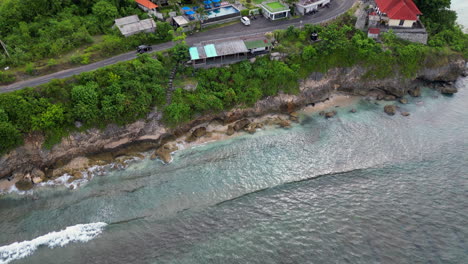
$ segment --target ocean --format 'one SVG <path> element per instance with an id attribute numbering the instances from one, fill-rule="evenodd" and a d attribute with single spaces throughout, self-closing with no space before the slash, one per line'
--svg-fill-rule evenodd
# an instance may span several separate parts
<path id="1" fill-rule="evenodd" d="M 425 89 L 421 98 L 409 98 L 410 103 L 400 108 L 411 113 L 409 117 L 385 115 L 382 110 L 384 103 L 362 100 L 353 105 L 337 108 L 338 117 L 327 120 L 315 113 L 303 114 L 300 123 L 289 129 L 273 129 L 206 144 L 176 152 L 173 163 L 164 166 L 160 161 L 145 159 L 134 163 L 124 170 L 115 170 L 100 176 L 72 191 L 64 187 L 41 187 L 31 195 L 8 194 L 0 199 L 0 263 L 71 263 L 360 263 L 466 263 L 468 259 L 468 192 L 468 78 L 456 82 L 460 92 L 453 96 L 443 96 L 434 90 Z M 349 113 L 350 108 L 357 108 L 357 113 Z"/>

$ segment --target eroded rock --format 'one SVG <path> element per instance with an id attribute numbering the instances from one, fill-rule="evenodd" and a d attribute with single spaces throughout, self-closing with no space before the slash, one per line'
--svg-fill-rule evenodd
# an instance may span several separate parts
<path id="1" fill-rule="evenodd" d="M 235 131 L 239 131 L 241 130 L 251 123 L 251 121 L 247 119 L 243 119 L 238 121 L 234 124 L 234 127 L 233 127 Z"/>
<path id="2" fill-rule="evenodd" d="M 172 159 L 171 153 L 177 150 L 178 150 L 178 148 L 175 144 L 169 143 L 168 143 L 157 149 L 151 157 L 151 159 L 159 158 L 160 159 L 165 163 L 169 163 L 173 160 Z"/>
<path id="3" fill-rule="evenodd" d="M 409 90 L 408 93 L 411 95 L 409 96 L 416 97 L 420 97 L 421 95 L 421 89 L 418 85 L 417 87 L 413 87 L 415 88 Z"/>
<path id="4" fill-rule="evenodd" d="M 337 113 L 336 111 L 329 111 L 331 112 L 326 112 L 325 114 L 325 118 L 328 118 L 326 119 L 334 117 Z"/>
<path id="5" fill-rule="evenodd" d="M 450 95 L 454 94 L 458 92 L 457 88 L 456 88 L 452 86 L 445 86 L 441 89 L 441 93 L 443 94 Z"/>
<path id="6" fill-rule="evenodd" d="M 395 115 L 396 111 L 396 106 L 394 105 L 386 105 L 384 108 L 384 112 L 387 113 L 387 114 L 392 116 Z"/>

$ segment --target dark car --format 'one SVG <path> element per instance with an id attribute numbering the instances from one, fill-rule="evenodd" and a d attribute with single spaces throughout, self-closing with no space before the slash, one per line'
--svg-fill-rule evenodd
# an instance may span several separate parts
<path id="1" fill-rule="evenodd" d="M 140 45 L 139 47 L 138 45 L 137 52 L 138 53 L 140 53 L 141 54 L 152 50 L 152 47 L 150 46 L 144 45 Z"/>

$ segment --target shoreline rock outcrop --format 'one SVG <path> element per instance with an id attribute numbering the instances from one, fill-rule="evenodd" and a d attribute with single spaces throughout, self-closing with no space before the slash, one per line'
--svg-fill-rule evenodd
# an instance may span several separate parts
<path id="1" fill-rule="evenodd" d="M 165 162 L 170 160 L 171 148 L 164 145 L 184 135 L 196 128 L 191 135 L 195 139 L 206 135 L 208 130 L 201 128 L 213 120 L 218 120 L 223 124 L 228 126 L 226 134 L 231 135 L 238 131 L 243 131 L 248 125 L 249 131 L 253 131 L 254 127 L 249 119 L 271 113 L 283 113 L 290 115 L 303 106 L 325 101 L 334 93 L 343 93 L 353 95 L 365 96 L 374 93 L 379 95 L 381 99 L 401 98 L 406 95 L 421 96 L 420 86 L 432 82 L 445 83 L 454 82 L 465 69 L 465 61 L 460 58 L 440 67 L 421 70 L 413 80 L 408 80 L 397 74 L 387 78 L 379 79 L 368 79 L 363 77 L 369 70 L 361 66 L 331 69 L 327 74 L 315 73 L 300 82 L 300 89 L 298 94 L 281 94 L 265 98 L 257 102 L 253 107 L 233 109 L 229 111 L 215 114 L 207 114 L 180 126 L 175 128 L 166 127 L 162 122 L 162 113 L 156 110 L 152 111 L 145 120 L 140 120 L 124 126 L 110 125 L 101 130 L 95 128 L 82 132 L 74 132 L 50 150 L 42 148 L 43 139 L 37 135 L 26 137 L 24 145 L 0 157 L 0 179 L 14 175 L 23 179 L 28 175 L 34 175 L 28 182 L 43 180 L 63 172 L 70 173 L 63 167 L 78 157 L 85 157 L 89 159 L 89 164 L 85 166 L 94 165 L 110 162 L 117 157 L 131 153 L 142 152 L 157 149 L 155 153 Z M 280 127 L 288 127 L 292 124 L 286 119 L 283 124 L 276 122 Z M 455 92 L 452 88 L 444 88 L 446 93 Z M 22 182 L 25 186 L 30 183 Z"/>

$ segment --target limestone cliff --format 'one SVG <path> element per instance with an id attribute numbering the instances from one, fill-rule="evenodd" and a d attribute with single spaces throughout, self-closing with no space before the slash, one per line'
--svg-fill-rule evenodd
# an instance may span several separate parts
<path id="1" fill-rule="evenodd" d="M 0 178 L 7 177 L 15 173 L 23 175 L 38 168 L 51 175 L 54 168 L 60 167 L 76 157 L 100 154 L 113 158 L 129 151 L 129 147 L 136 151 L 144 151 L 150 148 L 155 148 L 190 131 L 195 126 L 214 120 L 230 123 L 243 118 L 257 116 L 269 113 L 286 112 L 291 112 L 303 106 L 326 100 L 332 93 L 339 92 L 360 95 L 366 95 L 373 92 L 390 94 L 399 97 L 403 96 L 423 82 L 443 82 L 447 83 L 455 81 L 465 69 L 465 61 L 460 58 L 440 67 L 423 69 L 419 72 L 417 78 L 409 80 L 397 75 L 387 78 L 376 80 L 366 79 L 362 77 L 368 70 L 360 66 L 334 69 L 325 74 L 315 73 L 300 83 L 300 92 L 296 95 L 289 95 L 283 94 L 266 98 L 256 103 L 254 107 L 241 109 L 234 109 L 228 112 L 204 115 L 188 123 L 173 129 L 165 127 L 161 122 L 161 113 L 155 109 L 147 118 L 122 127 L 111 125 L 101 131 L 97 129 L 91 129 L 85 132 L 75 133 L 64 139 L 50 150 L 41 148 L 43 138 L 33 134 L 27 138 L 25 145 L 14 150 L 0 158 Z"/>

